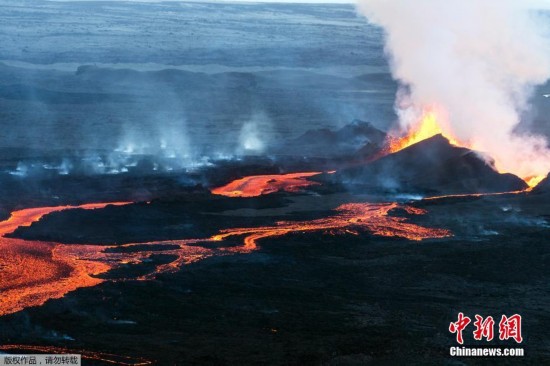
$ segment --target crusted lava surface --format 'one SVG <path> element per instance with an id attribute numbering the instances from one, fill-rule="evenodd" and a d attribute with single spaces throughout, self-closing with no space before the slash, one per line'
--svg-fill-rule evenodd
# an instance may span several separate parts
<path id="1" fill-rule="evenodd" d="M 93 287 L 79 289 L 59 299 L 0 318 L 0 337 L 3 344 L 35 346 L 85 350 L 97 364 L 114 354 L 159 364 L 256 364 L 349 365 L 373 362 L 425 364 L 426 353 L 431 357 L 431 364 L 440 364 L 446 360 L 448 348 L 456 343 L 446 329 L 458 312 L 489 314 L 522 312 L 527 363 L 540 364 L 547 362 L 544 341 L 550 320 L 544 309 L 550 295 L 544 285 L 548 280 L 546 249 L 549 216 L 540 202 L 550 203 L 549 195 L 522 194 L 505 196 L 445 198 L 414 203 L 411 207 L 428 212 L 424 215 L 412 215 L 404 210 L 394 212 L 395 217 L 405 217 L 416 224 L 446 227 L 454 236 L 413 243 L 400 237 L 382 237 L 364 232 L 299 231 L 261 239 L 256 251 L 208 258 L 184 266 L 178 271 L 158 274 L 150 281 L 107 281 Z M 312 196 L 283 193 L 288 205 L 267 207 L 259 210 L 277 220 L 286 211 L 318 209 L 322 210 L 351 197 L 326 195 L 324 204 L 318 204 Z M 140 226 L 141 218 L 127 213 L 167 204 L 154 202 L 149 206 L 124 206 L 96 211 L 94 225 L 122 222 L 138 231 L 155 231 L 154 225 Z M 222 219 L 213 220 L 219 223 L 230 217 L 248 223 L 250 211 L 237 209 L 225 211 Z M 119 269 L 118 277 L 131 274 L 136 269 L 130 265 Z M 34 225 L 49 226 L 56 232 L 55 224 L 45 220 Z M 465 341 L 468 346 L 477 344 L 468 334 Z M 104 239 L 117 238 L 118 234 L 104 233 Z M 185 206 L 189 198 L 170 204 Z M 311 212 L 303 211 L 300 215 L 305 219 Z M 82 226 L 93 224 L 83 218 Z M 496 345 L 507 345 L 497 340 Z M 319 210 L 314 216 L 323 216 Z"/>
<path id="2" fill-rule="evenodd" d="M 544 180 L 535 190 L 489 195 L 482 193 L 516 191 L 526 187 L 517 177 L 500 175 L 468 149 L 455 148 L 439 136 L 387 157 L 328 175 L 302 163 L 293 172 L 268 159 L 250 157 L 240 161 L 226 161 L 197 172 L 123 174 L 119 176 L 45 177 L 52 190 L 31 191 L 22 180 L 16 181 L 21 197 L 1 196 L 7 213 L 17 206 L 28 207 L 94 199 L 98 206 L 37 208 L 15 212 L 15 221 L 5 216 L 2 242 L 22 264 L 31 263 L 34 267 L 12 284 L 0 321 L 0 351 L 81 352 L 89 364 L 200 364 L 349 365 L 373 363 L 412 364 L 444 363 L 455 340 L 446 328 L 458 313 L 494 315 L 522 313 L 527 363 L 542 364 L 550 361 L 544 343 L 550 320 L 544 308 L 549 299 L 546 242 L 550 228 L 550 197 Z M 380 172 L 385 166 L 405 167 L 433 153 L 432 149 L 442 149 L 437 163 L 415 165 L 424 175 L 402 170 L 397 181 L 416 198 L 374 189 L 372 195 L 359 194 L 349 189 L 348 173 Z M 135 201 L 130 204 L 105 206 L 106 198 Z M 3 273 L 15 273 L 9 257 L 4 256 Z M 433 196 L 420 200 L 431 183 Z M 468 334 L 466 345 L 477 344 Z M 473 187 L 473 195 L 463 192 Z M 494 345 L 510 345 L 498 340 Z"/>

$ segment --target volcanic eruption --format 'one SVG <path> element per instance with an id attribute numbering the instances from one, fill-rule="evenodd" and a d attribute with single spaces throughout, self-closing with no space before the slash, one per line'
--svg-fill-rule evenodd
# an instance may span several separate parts
<path id="1" fill-rule="evenodd" d="M 547 36 L 548 26 L 529 10 L 525 3 L 513 0 L 491 0 L 482 2 L 473 0 L 452 0 L 443 2 L 434 0 L 405 1 L 359 0 L 358 7 L 370 22 L 384 28 L 386 51 L 390 58 L 392 75 L 402 85 L 398 91 L 395 106 L 399 119 L 400 130 L 409 136 L 389 145 L 392 152 L 437 133 L 442 133 L 454 143 L 458 141 L 475 150 L 485 152 L 494 159 L 494 167 L 501 172 L 514 173 L 532 186 L 539 182 L 550 171 L 550 150 L 544 136 L 516 132 L 528 108 L 533 88 L 550 78 L 550 43 Z"/>

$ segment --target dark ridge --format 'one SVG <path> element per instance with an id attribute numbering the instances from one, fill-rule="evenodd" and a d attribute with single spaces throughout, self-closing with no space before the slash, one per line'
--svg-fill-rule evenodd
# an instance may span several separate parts
<path id="1" fill-rule="evenodd" d="M 545 178 L 536 186 L 535 186 L 531 192 L 534 193 L 546 193 L 550 192 L 550 173 L 549 173 L 546 178 Z"/>
<path id="2" fill-rule="evenodd" d="M 353 122 L 337 130 L 331 130 L 326 128 L 311 130 L 296 138 L 285 142 L 274 148 L 274 152 L 278 154 L 304 156 L 331 157 L 335 157 L 357 153 L 359 151 L 363 153 L 372 153 L 379 150 L 386 138 L 386 133 L 378 129 L 370 123 L 358 120 L 354 120 Z"/>
<path id="3" fill-rule="evenodd" d="M 128 102 L 133 100 L 131 95 L 116 93 L 100 93 L 78 92 L 71 92 L 51 90 L 43 88 L 39 88 L 31 85 L 13 84 L 0 89 L 0 98 L 9 100 L 24 101 L 31 101 L 52 104 L 92 104 L 106 102 Z"/>
<path id="4" fill-rule="evenodd" d="M 527 188 L 526 183 L 515 175 L 498 173 L 493 166 L 481 157 L 479 153 L 466 148 L 454 146 L 442 135 L 437 135 L 400 151 L 382 158 L 370 164 L 343 170 L 335 175 L 336 179 L 356 185 L 367 186 L 384 190 L 406 192 L 470 193 L 479 192 L 501 192 L 521 190 Z"/>

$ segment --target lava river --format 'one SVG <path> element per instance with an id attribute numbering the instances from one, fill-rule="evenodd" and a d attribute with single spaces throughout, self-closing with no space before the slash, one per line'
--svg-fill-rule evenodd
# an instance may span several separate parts
<path id="1" fill-rule="evenodd" d="M 346 233 L 358 235 L 360 231 L 366 231 L 374 235 L 388 237 L 400 237 L 416 241 L 432 238 L 442 238 L 451 236 L 451 232 L 445 229 L 429 228 L 407 222 L 407 218 L 391 216 L 390 212 L 399 208 L 412 215 L 421 215 L 427 212 L 424 210 L 396 203 L 347 203 L 337 207 L 335 215 L 319 219 L 307 221 L 281 221 L 272 226 L 249 228 L 239 228 L 223 230 L 219 234 L 212 237 L 213 240 L 222 240 L 231 236 L 244 236 L 244 247 L 238 250 L 243 251 L 254 251 L 257 247 L 257 241 L 262 238 L 275 237 L 295 232 L 301 232 L 322 231 L 334 234 Z"/>
<path id="2" fill-rule="evenodd" d="M 174 257 L 170 263 L 158 265 L 151 272 L 129 280 L 146 280 L 154 278 L 159 273 L 176 272 L 184 265 L 204 259 L 214 255 L 230 255 L 236 253 L 246 253 L 256 250 L 258 246 L 258 240 L 271 237 L 279 237 L 287 234 L 319 231 L 334 234 L 352 234 L 369 233 L 373 235 L 388 237 L 400 237 L 416 241 L 431 238 L 440 238 L 452 236 L 448 230 L 420 226 L 410 222 L 406 217 L 392 216 L 392 211 L 400 209 L 410 215 L 422 215 L 426 211 L 397 203 L 347 203 L 336 208 L 333 214 L 323 218 L 307 221 L 282 221 L 269 226 L 226 229 L 209 238 L 161 241 L 115 245 L 86 245 L 24 240 L 5 236 L 19 227 L 28 226 L 48 214 L 57 211 L 79 208 L 84 209 L 100 209 L 110 204 L 121 205 L 128 203 L 120 202 L 69 206 L 35 208 L 22 210 L 13 212 L 10 218 L 0 223 L 0 316 L 16 312 L 28 307 L 38 306 L 50 299 L 59 298 L 70 292 L 83 287 L 94 286 L 107 280 L 96 276 L 115 268 L 141 263 L 155 254 L 162 253 Z M 189 245 L 204 242 L 220 241 L 233 236 L 243 237 L 243 246 L 211 249 L 203 246 Z"/>
<path id="3" fill-rule="evenodd" d="M 102 281 L 90 276 L 110 269 L 108 265 L 100 262 L 82 260 L 78 261 L 73 257 L 65 255 L 62 250 L 63 246 L 55 243 L 30 241 L 5 237 L 19 227 L 28 226 L 42 217 L 52 212 L 75 208 L 70 206 L 31 208 L 13 212 L 8 219 L 0 223 L 0 315 L 16 312 L 26 307 L 39 305 L 51 298 L 57 298 L 77 288 L 95 285 Z M 84 209 L 96 209 L 104 207 L 108 204 L 87 204 L 77 207 Z M 109 204 L 117 205 L 126 204 L 117 202 Z"/>
<path id="4" fill-rule="evenodd" d="M 138 264 L 159 251 L 143 250 L 130 253 L 112 252 L 107 249 L 131 247 L 135 245 L 146 246 L 153 246 L 167 242 L 138 243 L 115 246 L 67 244 L 39 241 L 32 241 L 5 237 L 19 227 L 28 226 L 50 213 L 71 209 L 99 209 L 111 205 L 125 205 L 131 202 L 113 202 L 109 203 L 87 204 L 79 206 L 67 206 L 32 208 L 13 212 L 8 220 L 0 222 L 0 316 L 16 312 L 28 307 L 41 305 L 48 300 L 62 297 L 67 293 L 83 287 L 94 286 L 105 281 L 97 276 L 121 265 Z M 177 270 L 181 266 L 212 255 L 212 251 L 205 248 L 186 245 L 206 240 L 204 239 L 170 241 L 176 248 L 163 251 L 164 254 L 172 255 L 176 258 L 170 264 L 160 265 L 156 268 L 155 273 L 170 272 Z M 151 274 L 136 279 L 143 280 L 150 278 Z"/>

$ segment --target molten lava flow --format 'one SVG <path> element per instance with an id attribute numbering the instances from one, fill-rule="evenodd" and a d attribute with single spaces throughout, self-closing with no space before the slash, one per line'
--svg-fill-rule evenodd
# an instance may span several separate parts
<path id="1" fill-rule="evenodd" d="M 74 208 L 92 209 L 106 207 L 107 203 L 76 206 L 64 206 L 27 209 L 14 212 L 8 220 L 0 223 L 0 316 L 16 312 L 25 308 L 40 305 L 50 299 L 59 298 L 78 288 L 93 286 L 105 281 L 94 276 L 122 266 L 142 263 L 159 253 L 175 257 L 170 263 L 156 265 L 152 271 L 137 278 L 139 280 L 153 279 L 157 274 L 176 272 L 184 265 L 216 255 L 226 255 L 237 252 L 247 253 L 257 249 L 258 239 L 280 236 L 294 232 L 325 231 L 333 234 L 346 233 L 357 234 L 361 230 L 368 231 L 375 235 L 390 237 L 400 237 L 415 241 L 431 238 L 441 238 L 451 236 L 449 230 L 427 228 L 407 222 L 407 218 L 390 216 L 390 212 L 400 208 L 408 213 L 417 215 L 424 214 L 424 210 L 392 203 L 350 203 L 339 206 L 335 215 L 310 221 L 282 221 L 273 226 L 227 229 L 209 238 L 135 243 L 115 246 L 87 245 L 74 245 L 9 238 L 5 235 L 22 226 L 27 226 L 49 213 Z M 245 236 L 243 247 L 212 249 L 190 244 L 213 241 L 220 241 L 232 236 Z M 113 203 L 119 205 L 127 203 Z"/>
<path id="2" fill-rule="evenodd" d="M 9 219 L 0 223 L 0 315 L 11 313 L 18 311 L 26 307 L 40 305 L 50 298 L 58 298 L 77 288 L 96 285 L 100 280 L 90 276 L 107 271 L 109 266 L 100 262 L 77 261 L 72 258 L 67 258 L 56 255 L 57 244 L 46 242 L 33 242 L 20 239 L 8 238 L 4 236 L 22 226 L 28 226 L 45 215 L 57 211 L 73 208 L 92 209 L 100 208 L 110 205 L 119 205 L 128 204 L 124 202 L 115 202 L 113 203 L 90 204 L 78 206 L 68 206 L 33 208 L 13 212 Z"/>
<path id="3" fill-rule="evenodd" d="M 465 198 L 471 198 L 484 197 L 497 196 L 514 195 L 524 193 L 527 191 L 508 191 L 506 192 L 473 193 L 457 194 L 453 194 L 433 196 L 425 197 L 421 199 L 424 201 L 432 201 L 444 199 Z"/>
<path id="4" fill-rule="evenodd" d="M 90 210 L 103 208 L 109 205 L 124 205 L 132 203 L 130 202 L 111 202 L 109 203 L 97 203 L 85 204 L 77 206 L 72 206 L 68 205 L 64 206 L 44 207 L 23 209 L 18 211 L 14 211 L 7 220 L 0 222 L 0 236 L 3 236 L 12 232 L 19 227 L 29 226 L 34 222 L 39 220 L 46 215 L 53 212 L 77 208 Z"/>
<path id="5" fill-rule="evenodd" d="M 186 245 L 208 240 L 199 239 L 129 244 L 118 246 L 84 245 L 72 245 L 49 242 L 25 240 L 5 237 L 19 227 L 29 226 L 44 216 L 53 212 L 76 208 L 85 209 L 98 209 L 110 205 L 125 205 L 131 202 L 114 202 L 112 203 L 95 203 L 76 206 L 67 206 L 32 208 L 16 211 L 11 214 L 10 218 L 0 223 L 0 316 L 16 312 L 28 307 L 38 306 L 50 299 L 59 298 L 78 288 L 94 286 L 105 281 L 95 276 L 124 265 L 141 263 L 157 253 L 152 246 L 170 244 L 176 248 L 162 251 L 163 254 L 172 255 L 176 258 L 168 264 L 159 265 L 151 274 L 140 277 L 137 279 L 148 279 L 159 273 L 174 272 L 184 265 L 213 255 L 213 251 L 205 248 Z M 135 245 L 151 246 L 151 250 L 143 250 L 128 253 L 120 252 L 111 252 L 106 249 L 124 249 Z"/>
<path id="6" fill-rule="evenodd" d="M 389 138 L 386 153 L 389 154 L 397 152 L 417 143 L 432 137 L 438 134 L 442 134 L 454 145 L 461 145 L 458 141 L 444 132 L 440 125 L 436 112 L 432 110 L 428 110 L 424 115 L 416 128 L 409 130 L 406 136 L 399 138 Z"/>
<path id="7" fill-rule="evenodd" d="M 211 193 L 231 197 L 255 197 L 280 191 L 295 192 L 307 187 L 320 184 L 306 179 L 306 178 L 322 174 L 321 172 L 305 172 L 303 173 L 295 173 L 275 175 L 264 175 L 250 176 L 235 180 L 224 186 L 212 189 Z"/>
<path id="8" fill-rule="evenodd" d="M 390 212 L 398 208 L 404 209 L 408 214 L 425 214 L 424 210 L 419 209 L 408 206 L 402 206 L 396 203 L 347 203 L 336 208 L 337 215 L 310 221 L 299 221 L 295 222 L 287 221 L 278 222 L 275 226 L 271 226 L 251 228 L 240 228 L 223 230 L 220 234 L 213 236 L 211 240 L 222 240 L 228 237 L 244 235 L 244 250 L 253 252 L 257 247 L 257 241 L 263 238 L 280 236 L 294 232 L 323 231 L 342 231 L 357 232 L 354 230 L 363 230 L 368 231 L 375 235 L 389 237 L 400 237 L 416 241 L 431 238 L 440 238 L 452 236 L 449 230 L 441 229 L 432 229 L 409 223 L 406 218 L 390 216 Z"/>
<path id="9" fill-rule="evenodd" d="M 87 209 L 98 209 L 110 205 L 124 205 L 130 202 L 115 202 L 113 203 L 95 203 L 78 206 L 67 206 L 32 208 L 13 212 L 9 219 L 0 223 L 0 316 L 16 312 L 28 307 L 38 306 L 50 299 L 59 298 L 78 288 L 94 286 L 105 281 L 95 276 L 124 265 L 141 263 L 157 253 L 152 246 L 170 244 L 176 248 L 162 251 L 163 254 L 172 255 L 176 258 L 168 264 L 159 265 L 151 274 L 140 277 L 137 279 L 148 279 L 159 273 L 174 272 L 184 265 L 211 256 L 213 251 L 205 248 L 186 245 L 208 240 L 199 239 L 129 244 L 118 246 L 84 245 L 72 245 L 49 242 L 25 240 L 5 237 L 19 227 L 28 226 L 50 213 L 74 208 Z M 134 245 L 151 246 L 151 250 L 143 250 L 128 253 L 108 251 L 108 249 L 124 249 Z"/>

